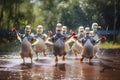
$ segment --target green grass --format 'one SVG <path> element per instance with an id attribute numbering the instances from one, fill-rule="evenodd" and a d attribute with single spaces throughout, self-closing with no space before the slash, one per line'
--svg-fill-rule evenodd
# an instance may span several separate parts
<path id="1" fill-rule="evenodd" d="M 0 51 L 5 51 L 3 52 L 10 51 L 15 51 L 19 50 L 20 44 L 17 40 L 14 40 L 14 41 L 4 44 L 0 45 Z"/>
<path id="2" fill-rule="evenodd" d="M 103 42 L 105 43 L 101 43 L 100 46 L 101 48 L 108 49 L 115 49 L 120 48 L 120 43 L 110 42 Z"/>

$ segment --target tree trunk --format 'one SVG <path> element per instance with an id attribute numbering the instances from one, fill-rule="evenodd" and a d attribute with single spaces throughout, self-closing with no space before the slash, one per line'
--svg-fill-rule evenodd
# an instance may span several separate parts
<path id="1" fill-rule="evenodd" d="M 117 14 L 116 16 L 117 12 L 117 7 L 116 9 L 117 0 L 115 0 L 114 3 L 114 27 L 113 25 L 114 29 L 113 27 L 114 32 L 116 31 L 116 27 L 117 19 Z M 114 40 L 116 40 L 116 35 L 114 34 Z"/>
<path id="2" fill-rule="evenodd" d="M 0 26 L 2 29 L 2 25 L 3 13 L 3 7 L 1 8 L 0 17 Z"/>

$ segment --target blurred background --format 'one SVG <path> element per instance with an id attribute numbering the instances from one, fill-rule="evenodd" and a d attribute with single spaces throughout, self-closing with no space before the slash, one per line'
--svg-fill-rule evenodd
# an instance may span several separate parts
<path id="1" fill-rule="evenodd" d="M 32 29 L 32 30 L 36 30 L 37 25 L 41 24 L 42 25 L 44 26 L 44 30 L 54 30 L 57 23 L 59 22 L 68 27 L 68 29 L 72 29 L 75 31 L 77 31 L 78 27 L 82 25 L 82 26 L 91 28 L 91 26 L 93 22 L 97 22 L 101 28 L 100 30 L 102 35 L 106 35 L 107 37 L 107 41 L 111 43 L 111 47 L 114 44 L 119 44 L 116 46 L 119 46 L 120 42 L 120 1 L 118 0 L 0 0 L 0 37 L 1 35 L 0 44 L 1 44 L 0 49 L 2 49 L 4 44 L 9 43 L 15 40 L 16 36 L 15 33 L 11 32 L 10 29 L 14 27 L 21 32 L 24 32 L 24 29 L 26 25 L 30 25 Z M 105 43 L 105 45 L 108 44 L 110 43 Z"/>

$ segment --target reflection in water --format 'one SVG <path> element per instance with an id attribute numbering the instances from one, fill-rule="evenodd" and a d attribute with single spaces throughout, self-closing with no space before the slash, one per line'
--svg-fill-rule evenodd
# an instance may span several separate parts
<path id="1" fill-rule="evenodd" d="M 52 80 L 53 73 L 52 75 L 53 69 L 51 65 L 48 65 L 48 63 L 44 63 L 44 64 L 41 62 L 38 63 L 38 61 L 36 65 L 36 63 L 34 64 L 29 64 L 21 65 L 21 69 L 25 71 L 23 72 L 21 72 L 22 80 L 37 80 L 46 79 L 44 80 L 48 79 L 46 80 Z M 29 79 L 26 78 L 29 77 Z M 43 60 L 42 59 L 42 61 L 43 61 Z M 40 63 L 40 64 L 39 65 L 39 63 Z M 41 63 L 42 63 L 42 64 L 41 65 Z"/>
<path id="2" fill-rule="evenodd" d="M 33 64 L 29 63 L 30 61 L 30 59 L 26 59 L 27 61 L 27 63 L 26 64 L 22 64 L 22 59 L 17 56 L 18 57 L 15 57 L 11 55 L 11 57 L 7 59 L 2 58 L 0 61 L 0 80 L 62 80 L 60 79 L 67 80 L 120 80 L 119 73 L 120 75 L 120 70 L 111 68 L 110 70 L 109 67 L 105 67 L 105 69 L 105 71 L 101 72 L 101 71 L 104 67 L 102 64 L 99 64 L 99 60 L 97 59 L 93 59 L 91 64 L 85 63 L 87 62 L 80 63 L 79 59 L 69 58 L 68 60 L 67 58 L 65 62 L 60 62 L 56 64 L 54 62 L 54 57 L 46 58 L 40 58 L 37 62 L 36 59 L 35 61 L 36 57 L 33 58 L 34 62 Z M 119 65 L 118 67 L 120 67 Z M 111 63 L 112 65 L 112 62 Z"/>
<path id="3" fill-rule="evenodd" d="M 85 80 L 89 79 L 90 80 L 97 80 L 100 75 L 99 74 L 99 68 L 97 63 L 96 65 L 94 61 L 94 64 L 93 62 L 89 64 L 84 64 L 84 62 L 81 66 L 81 75 Z M 96 77 L 96 75 L 97 75 L 97 76 Z"/>
<path id="4" fill-rule="evenodd" d="M 106 65 L 101 62 L 100 63 L 102 67 L 103 67 L 100 72 L 105 72 L 107 70 L 112 70 L 117 71 L 115 70 L 119 71 L 118 70 L 120 71 L 120 66 L 116 67 L 112 66 L 114 67 Z"/>
<path id="5" fill-rule="evenodd" d="M 61 64 L 56 63 L 55 67 L 59 68 L 58 69 L 62 71 L 66 71 L 65 63 L 61 63 Z"/>
<path id="6" fill-rule="evenodd" d="M 69 76 L 71 75 L 68 75 L 70 70 L 70 65 L 66 63 L 56 63 L 53 73 L 53 80 L 60 79 L 61 80 L 61 79 L 65 80 L 69 80 Z"/>
<path id="7" fill-rule="evenodd" d="M 20 76 L 19 72 L 7 71 L 0 71 L 0 80 L 20 80 L 20 77 L 19 74 Z"/>

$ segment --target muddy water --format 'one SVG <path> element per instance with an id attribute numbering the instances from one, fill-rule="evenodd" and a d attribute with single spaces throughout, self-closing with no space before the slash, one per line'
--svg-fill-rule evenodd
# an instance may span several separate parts
<path id="1" fill-rule="evenodd" d="M 114 52 L 109 55 L 108 53 L 103 50 L 99 53 L 99 58 L 97 58 L 93 59 L 91 63 L 88 63 L 86 59 L 85 59 L 83 63 L 80 63 L 79 58 L 72 57 L 68 55 L 65 62 L 62 62 L 60 57 L 59 59 L 59 62 L 57 63 L 58 64 L 54 63 L 54 56 L 51 56 L 49 53 L 48 57 L 44 58 L 43 55 L 39 55 L 39 59 L 40 60 L 36 61 L 36 56 L 34 56 L 33 61 L 35 63 L 31 64 L 30 62 L 30 58 L 26 59 L 26 64 L 24 64 L 23 65 L 22 60 L 19 55 L 19 52 L 18 52 L 0 53 L 0 80 L 120 80 L 119 74 L 120 76 L 120 71 L 119 67 L 120 67 L 118 63 L 119 63 L 120 56 L 119 51 L 115 55 Z M 114 65 L 116 62 L 117 66 L 110 66 L 113 65 L 113 62 L 109 62 L 109 61 L 114 54 L 113 60 L 114 60 Z M 103 58 L 104 58 L 104 62 L 103 63 Z M 105 61 L 105 59 L 106 59 L 108 60 Z M 101 57 L 102 56 L 103 56 L 105 57 Z M 116 56 L 117 58 L 114 57 Z M 107 55 L 109 56 L 106 56 Z"/>

